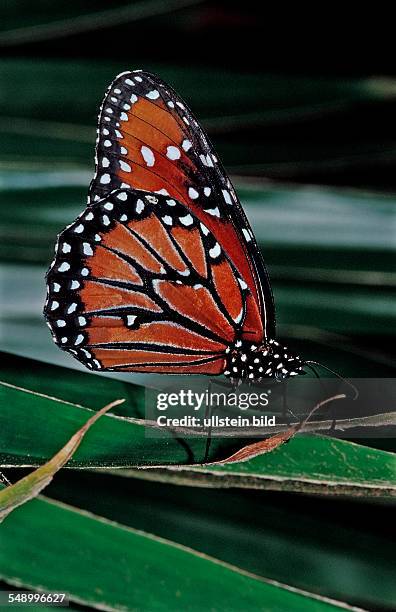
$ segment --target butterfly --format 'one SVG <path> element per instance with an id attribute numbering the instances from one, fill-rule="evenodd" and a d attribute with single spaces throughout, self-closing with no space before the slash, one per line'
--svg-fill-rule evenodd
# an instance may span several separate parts
<path id="1" fill-rule="evenodd" d="M 303 373 L 304 361 L 275 339 L 275 309 L 268 274 L 254 235 L 234 189 L 207 136 L 186 104 L 171 87 L 155 75 L 141 70 L 119 74 L 107 90 L 99 115 L 95 158 L 96 168 L 89 190 L 87 207 L 79 217 L 58 235 L 54 259 L 47 274 L 47 294 L 44 313 L 55 343 L 92 370 L 124 371 L 178 374 L 224 375 L 234 381 L 256 381 L 269 376 L 281 380 Z"/>

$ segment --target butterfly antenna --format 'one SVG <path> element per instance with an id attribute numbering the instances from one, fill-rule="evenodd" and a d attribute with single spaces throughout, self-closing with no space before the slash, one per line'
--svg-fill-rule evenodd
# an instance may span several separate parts
<path id="1" fill-rule="evenodd" d="M 312 366 L 315 365 L 331 373 L 346 384 L 353 389 L 354 393 L 353 400 L 355 400 L 358 398 L 359 394 L 357 387 L 348 380 L 332 369 L 325 365 L 315 361 L 310 360 L 305 362 L 305 366 L 306 364 L 313 372 L 318 379 L 319 377 L 316 371 Z"/>

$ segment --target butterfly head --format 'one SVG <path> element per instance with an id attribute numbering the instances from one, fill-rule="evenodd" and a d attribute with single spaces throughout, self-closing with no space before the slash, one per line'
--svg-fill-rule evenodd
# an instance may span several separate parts
<path id="1" fill-rule="evenodd" d="M 274 378 L 279 381 L 304 373 L 304 362 L 299 356 L 294 354 L 285 346 L 274 340 L 270 340 L 267 344 L 260 346 L 251 342 L 241 340 L 237 340 L 233 346 L 227 349 L 227 362 L 224 375 L 234 380 L 241 381 L 245 380 L 258 381 L 264 378 Z"/>

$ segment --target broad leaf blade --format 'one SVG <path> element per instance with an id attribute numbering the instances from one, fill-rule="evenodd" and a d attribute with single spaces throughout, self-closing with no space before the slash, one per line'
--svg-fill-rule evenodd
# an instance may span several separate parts
<path id="1" fill-rule="evenodd" d="M 46 499 L 41 497 L 12 513 L 2 529 L 2 545 L 0 555 L 0 577 L 11 583 L 25 584 L 68 593 L 73 601 L 103 609 L 192 610 L 200 609 L 289 611 L 287 612 L 319 612 L 348 607 L 271 583 L 241 570 L 149 534 L 142 533 Z"/>
<path id="2" fill-rule="evenodd" d="M 116 477 L 112 474 L 70 470 L 63 470 L 45 492 L 48 496 L 115 521 L 183 544 L 259 575 L 310 591 L 372 609 L 377 605 L 396 607 L 396 591 L 394 583 L 394 547 L 387 527 L 392 521 L 392 505 L 358 500 L 277 493 L 270 491 L 252 491 L 233 489 L 207 489 Z M 106 495 L 97 496 L 97 490 L 105 491 Z"/>

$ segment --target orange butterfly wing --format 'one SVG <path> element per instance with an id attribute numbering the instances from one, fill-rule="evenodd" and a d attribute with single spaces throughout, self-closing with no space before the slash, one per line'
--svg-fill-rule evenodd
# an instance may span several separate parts
<path id="1" fill-rule="evenodd" d="M 234 189 L 208 139 L 184 101 L 165 83 L 157 77 L 146 72 L 136 71 L 120 74 L 109 88 L 102 105 L 99 119 L 96 152 L 96 172 L 90 188 L 89 203 L 93 203 L 117 188 L 140 189 L 167 195 L 184 204 L 208 229 L 234 264 L 250 291 L 250 300 L 255 302 L 261 313 L 260 320 L 252 320 L 246 335 L 247 340 L 259 342 L 275 335 L 275 321 L 273 301 L 268 276 L 260 253 L 246 217 L 239 202 Z"/>
<path id="2" fill-rule="evenodd" d="M 45 307 L 45 315 L 57 345 L 70 352 L 91 369 L 152 372 L 216 374 L 224 372 L 227 350 L 245 333 L 258 328 L 261 315 L 246 283 L 214 236 L 187 207 L 171 198 L 142 191 L 125 189 L 114 191 L 102 200 L 93 204 L 59 235 L 54 261 L 47 275 L 48 295 Z"/>

